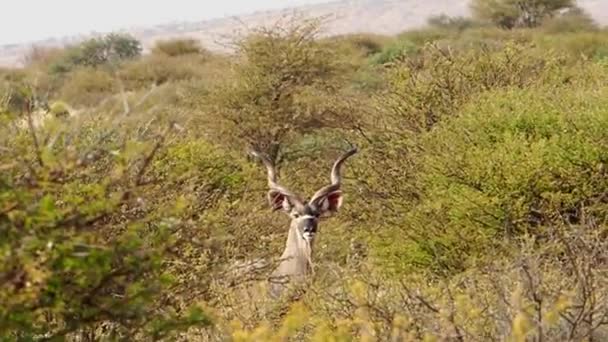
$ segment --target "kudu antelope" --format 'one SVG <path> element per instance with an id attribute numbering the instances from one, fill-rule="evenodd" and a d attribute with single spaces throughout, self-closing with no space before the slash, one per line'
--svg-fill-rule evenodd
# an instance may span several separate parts
<path id="1" fill-rule="evenodd" d="M 333 165 L 331 172 L 331 183 L 319 189 L 307 202 L 293 192 L 278 184 L 276 170 L 268 158 L 257 151 L 251 153 L 260 159 L 266 167 L 269 189 L 267 195 L 269 203 L 273 211 L 281 210 L 290 216 L 291 222 L 284 251 L 281 256 L 278 267 L 272 273 L 270 279 L 270 293 L 272 297 L 278 297 L 288 282 L 300 282 L 313 270 L 312 257 L 315 238 L 318 231 L 318 222 L 320 215 L 336 212 L 342 204 L 341 179 L 341 167 L 344 161 L 357 152 L 357 148 L 353 148 L 340 156 Z"/>

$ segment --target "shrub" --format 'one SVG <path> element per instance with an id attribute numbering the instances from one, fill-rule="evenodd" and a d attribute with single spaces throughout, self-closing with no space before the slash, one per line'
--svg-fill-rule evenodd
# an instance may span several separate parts
<path id="1" fill-rule="evenodd" d="M 421 138 L 453 122 L 457 122 L 462 110 L 488 92 L 513 91 L 518 88 L 522 93 L 533 93 L 540 87 L 551 93 L 551 87 L 562 87 L 566 86 L 591 88 L 600 86 L 605 81 L 607 74 L 601 65 L 588 62 L 582 62 L 572 65 L 564 58 L 545 49 L 541 50 L 529 45 L 520 45 L 511 43 L 497 49 L 455 51 L 429 46 L 418 55 L 399 62 L 388 72 L 389 83 L 385 93 L 377 98 L 378 113 L 368 117 L 359 141 L 366 146 L 366 160 L 374 160 L 358 170 L 357 179 L 365 179 L 363 187 L 366 200 L 358 205 L 370 209 L 361 215 L 366 218 L 359 224 L 372 226 L 381 231 L 367 238 L 380 238 L 371 250 L 379 255 L 380 265 L 390 265 L 399 269 L 424 268 L 441 269 L 443 261 L 434 262 L 430 251 L 439 250 L 450 254 L 445 258 L 450 261 L 466 259 L 464 255 L 450 253 L 461 253 L 463 248 L 445 245 L 446 241 L 441 238 L 434 240 L 419 236 L 412 236 L 412 228 L 406 222 L 416 222 L 437 209 L 438 215 L 435 219 L 438 227 L 447 225 L 450 216 L 445 213 L 447 203 L 434 202 L 420 212 L 420 216 L 402 216 L 418 207 L 432 183 L 422 183 L 417 174 L 430 174 L 434 167 L 429 170 L 422 171 L 421 160 L 427 160 L 433 153 Z M 463 141 L 463 151 L 472 151 L 474 141 L 463 127 L 455 136 L 436 138 L 446 144 L 455 144 L 456 135 L 460 134 Z M 410 245 L 395 243 L 400 235 L 406 241 L 415 241 Z M 445 269 L 469 267 L 459 264 L 448 264 Z M 429 231 L 432 224 L 425 221 L 426 226 L 422 224 L 420 229 Z M 456 161 L 456 155 L 452 153 L 444 157 Z M 431 245 L 418 249 L 426 241 Z M 448 233 L 437 233 L 447 239 Z M 490 120 L 479 116 L 479 121 Z M 398 254 L 399 258 L 387 261 Z M 395 216 L 389 213 L 400 213 Z M 461 166 L 452 165 L 456 169 Z M 398 250 L 407 251 L 402 254 Z"/>
<path id="2" fill-rule="evenodd" d="M 455 39 L 446 39 L 441 41 L 441 43 L 455 49 L 464 50 L 468 50 L 472 49 L 477 50 L 489 47 L 493 49 L 504 47 L 506 45 L 515 43 L 522 45 L 528 45 L 532 46 L 535 36 L 535 30 L 525 29 L 518 29 L 506 30 L 491 26 L 489 27 L 484 26 L 480 27 L 472 28 L 462 32 L 460 36 Z"/>
<path id="3" fill-rule="evenodd" d="M 76 106 L 88 107 L 97 105 L 105 99 L 116 92 L 117 88 L 117 83 L 111 74 L 100 69 L 88 68 L 79 68 L 70 74 L 60 90 L 59 95 L 60 98 Z"/>
<path id="4" fill-rule="evenodd" d="M 536 90 L 511 89 L 488 93 L 465 107 L 460 116 L 443 122 L 422 138 L 418 181 L 420 202 L 406 218 L 403 228 L 409 234 L 403 245 L 395 243 L 400 229 L 395 229 L 389 244 L 383 245 L 385 261 L 399 255 L 399 259 L 394 259 L 393 266 L 415 265 L 446 270 L 464 270 L 489 253 L 497 256 L 505 239 L 516 239 L 523 234 L 531 234 L 541 241 L 563 220 L 575 224 L 581 220 L 581 210 L 585 210 L 588 219 L 602 221 L 608 209 L 604 200 L 596 197 L 608 187 L 604 175 L 607 142 L 602 132 L 608 127 L 605 98 L 607 88 L 596 89 L 588 88 L 574 92 L 569 88 L 557 88 L 549 86 Z"/>
<path id="5" fill-rule="evenodd" d="M 175 82 L 201 78 L 204 73 L 205 65 L 208 61 L 206 58 L 196 55 L 181 55 L 174 57 L 170 57 L 166 55 L 153 54 L 142 58 L 138 60 L 125 63 L 118 73 L 126 88 L 131 90 L 147 88 L 153 85 L 159 85 L 171 82 Z"/>
<path id="6" fill-rule="evenodd" d="M 14 114 L 20 114 L 26 111 L 32 101 L 33 96 L 31 87 L 26 83 L 26 75 L 23 73 L 12 73 L 5 76 L 5 79 L 1 81 L 4 89 L 1 89 L 6 99 L 5 109 Z"/>
<path id="7" fill-rule="evenodd" d="M 37 46 L 32 46 L 29 50 L 24 57 L 24 66 L 29 67 L 39 65 L 49 65 L 55 61 L 59 58 L 65 53 L 63 49 L 55 48 L 49 48 Z"/>
<path id="8" fill-rule="evenodd" d="M 161 145 L 162 136 L 152 144 L 128 140 L 116 141 L 100 127 L 94 124 L 83 128 L 74 136 L 69 128 L 53 125 L 53 129 L 40 128 L 37 132 L 14 131 L 10 138 L 2 134 L 2 144 L 7 150 L 0 157 L 3 171 L 0 175 L 0 197 L 1 257 L 0 276 L 4 282 L 0 294 L 0 326 L 4 339 L 15 340 L 101 338 L 159 339 L 194 325 L 209 326 L 210 319 L 197 307 L 177 313 L 160 302 L 173 281 L 164 271 L 163 262 L 175 246 L 172 237 L 181 225 L 174 218 L 175 212 L 155 210 L 150 216 L 142 208 L 148 166 Z M 41 145 L 36 138 L 48 135 L 56 137 L 53 145 Z M 95 132 L 103 137 L 97 138 Z"/>
<path id="9" fill-rule="evenodd" d="M 608 35 L 601 32 L 577 32 L 573 33 L 565 33 L 557 35 L 548 35 L 539 37 L 537 40 L 540 46 L 548 47 L 554 49 L 571 56 L 574 59 L 582 59 L 580 58 L 600 60 L 604 54 L 608 51 Z"/>
<path id="10" fill-rule="evenodd" d="M 389 80 L 391 89 L 390 94 L 383 98 L 384 106 L 388 106 L 391 116 L 396 115 L 404 126 L 394 127 L 398 130 L 417 131 L 429 129 L 444 117 L 456 113 L 459 107 L 477 94 L 492 89 L 506 87 L 517 87 L 524 88 L 542 82 L 547 77 L 555 77 L 551 69 L 563 63 L 557 54 L 546 53 L 542 57 L 534 50 L 524 45 L 511 43 L 497 49 L 485 48 L 466 51 L 456 51 L 441 48 L 436 45 L 429 45 L 418 55 L 407 58 L 396 64 L 390 73 Z"/>
<path id="11" fill-rule="evenodd" d="M 462 17 L 452 17 L 442 14 L 437 16 L 433 16 L 428 19 L 428 26 L 434 27 L 446 30 L 451 30 L 462 31 L 473 27 L 478 24 L 470 18 Z"/>
<path id="12" fill-rule="evenodd" d="M 52 103 L 50 107 L 50 112 L 53 116 L 58 117 L 68 117 L 70 116 L 70 112 L 69 107 L 66 103 L 59 101 Z"/>
<path id="13" fill-rule="evenodd" d="M 413 54 L 417 51 L 417 46 L 414 44 L 406 40 L 400 40 L 384 47 L 382 51 L 372 56 L 371 59 L 372 64 L 377 65 L 382 65 L 388 63 L 394 62 L 400 58 Z"/>
<path id="14" fill-rule="evenodd" d="M 602 47 L 596 50 L 594 56 L 593 56 L 595 61 L 596 60 L 599 64 L 604 64 L 605 66 L 607 61 L 608 63 L 608 47 L 606 46 L 602 46 Z"/>
<path id="15" fill-rule="evenodd" d="M 367 57 L 380 52 L 384 46 L 391 38 L 385 36 L 369 34 L 351 34 L 323 39 L 321 42 L 326 42 L 330 44 L 340 45 L 343 44 L 353 48 L 358 53 L 365 57 Z M 351 52 L 347 50 L 345 53 Z"/>
<path id="16" fill-rule="evenodd" d="M 454 37 L 454 33 L 458 33 L 451 30 L 441 28 L 433 27 L 411 30 L 401 33 L 396 37 L 401 41 L 408 41 L 419 47 L 426 45 L 426 44 L 449 38 Z"/>
<path id="17" fill-rule="evenodd" d="M 599 27 L 592 17 L 582 9 L 577 7 L 575 7 L 561 14 L 544 20 L 542 24 L 542 30 L 547 33 L 552 34 L 575 32 L 579 32 L 598 31 Z"/>
<path id="18" fill-rule="evenodd" d="M 203 54 L 208 53 L 200 46 L 200 41 L 193 39 L 174 39 L 172 40 L 163 40 L 156 42 L 156 43 L 152 50 L 152 53 L 164 55 L 172 57 L 184 55 L 197 54 Z"/>

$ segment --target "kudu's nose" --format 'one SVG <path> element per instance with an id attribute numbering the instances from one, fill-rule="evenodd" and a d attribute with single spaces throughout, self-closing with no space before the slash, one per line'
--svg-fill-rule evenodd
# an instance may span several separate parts
<path id="1" fill-rule="evenodd" d="M 304 223 L 304 227 L 303 231 L 305 232 L 312 233 L 316 233 L 317 229 L 317 224 L 313 219 L 309 219 Z"/>
<path id="2" fill-rule="evenodd" d="M 317 224 L 314 220 L 310 219 L 311 220 L 307 220 L 304 224 L 303 231 L 303 237 L 307 240 L 312 240 L 314 237 L 317 231 Z"/>

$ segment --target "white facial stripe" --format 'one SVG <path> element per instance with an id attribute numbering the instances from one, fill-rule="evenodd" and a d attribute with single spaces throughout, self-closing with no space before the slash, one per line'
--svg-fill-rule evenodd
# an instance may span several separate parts
<path id="1" fill-rule="evenodd" d="M 304 215 L 299 218 L 301 219 L 316 219 L 316 217 L 311 215 Z"/>

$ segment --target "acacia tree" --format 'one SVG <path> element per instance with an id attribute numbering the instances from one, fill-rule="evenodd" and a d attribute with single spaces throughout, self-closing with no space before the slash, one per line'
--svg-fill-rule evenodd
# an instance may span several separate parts
<path id="1" fill-rule="evenodd" d="M 575 0 L 473 0 L 471 4 L 471 8 L 475 17 L 483 21 L 488 21 L 500 27 L 508 29 L 512 29 L 516 27 L 535 27 L 541 24 L 543 20 L 553 16 L 561 10 L 575 7 Z"/>
<path id="2" fill-rule="evenodd" d="M 82 64 L 94 66 L 105 64 L 110 62 L 131 59 L 137 57 L 141 54 L 141 43 L 129 35 L 117 34 L 113 33 L 97 39 L 92 39 L 82 44 L 80 48 L 82 61 Z"/>
<path id="3" fill-rule="evenodd" d="M 51 66 L 51 71 L 55 73 L 60 73 L 67 72 L 78 66 L 97 67 L 113 63 L 117 63 L 139 57 L 142 51 L 141 43 L 136 39 L 130 35 L 126 34 L 111 33 L 101 37 L 87 40 L 67 50 L 64 57 L 54 62 Z"/>
<path id="4" fill-rule="evenodd" d="M 341 78 L 347 69 L 347 64 L 333 54 L 331 48 L 316 40 L 320 27 L 318 19 L 305 21 L 292 21 L 288 25 L 257 29 L 250 35 L 236 42 L 237 57 L 234 64 L 232 77 L 227 77 L 225 83 L 212 91 L 208 126 L 214 128 L 212 132 L 218 139 L 241 148 L 245 146 L 252 146 L 268 154 L 273 161 L 277 162 L 282 150 L 294 134 L 305 134 L 321 127 L 344 127 L 344 123 L 352 120 L 348 118 L 352 111 L 346 108 L 347 104 L 340 99 Z"/>

